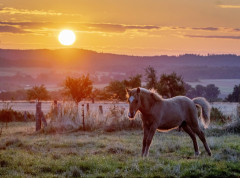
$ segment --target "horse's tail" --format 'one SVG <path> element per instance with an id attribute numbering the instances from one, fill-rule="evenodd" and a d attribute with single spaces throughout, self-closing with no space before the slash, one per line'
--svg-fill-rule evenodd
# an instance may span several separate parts
<path id="1" fill-rule="evenodd" d="M 209 103 L 205 98 L 201 97 L 196 97 L 198 98 L 193 98 L 192 100 L 196 105 L 196 106 L 200 108 L 200 116 L 202 123 L 205 129 L 206 128 L 207 128 L 210 123 L 210 115 L 211 107 Z"/>

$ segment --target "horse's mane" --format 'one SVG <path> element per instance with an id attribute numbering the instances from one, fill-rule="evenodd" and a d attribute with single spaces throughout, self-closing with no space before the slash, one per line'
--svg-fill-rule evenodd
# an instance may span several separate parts
<path id="1" fill-rule="evenodd" d="M 156 90 L 154 89 L 149 90 L 144 88 L 140 88 L 140 93 L 143 95 L 147 96 L 151 95 L 155 101 L 162 101 L 162 96 L 158 94 Z"/>
<path id="2" fill-rule="evenodd" d="M 159 95 L 155 89 L 151 89 L 149 90 L 144 88 L 140 88 L 140 94 L 145 97 L 148 98 L 150 96 L 156 101 L 162 101 L 163 99 L 161 95 Z M 137 88 L 135 88 L 130 91 L 137 92 Z M 126 98 L 129 98 L 129 93 L 127 91 L 126 95 Z"/>

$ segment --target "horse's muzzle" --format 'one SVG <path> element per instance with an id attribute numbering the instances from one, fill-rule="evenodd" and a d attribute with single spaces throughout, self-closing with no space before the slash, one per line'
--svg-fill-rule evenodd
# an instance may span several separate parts
<path id="1" fill-rule="evenodd" d="M 133 117 L 134 119 L 135 113 L 136 112 L 131 113 L 130 111 L 128 114 L 128 117 L 132 119 Z"/>

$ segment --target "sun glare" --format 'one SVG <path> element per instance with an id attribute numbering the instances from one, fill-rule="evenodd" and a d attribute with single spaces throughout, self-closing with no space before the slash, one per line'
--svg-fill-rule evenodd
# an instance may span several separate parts
<path id="1" fill-rule="evenodd" d="M 59 42 L 63 45 L 72 45 L 75 41 L 76 38 L 74 32 L 71 30 L 62 30 L 59 34 L 58 38 Z"/>

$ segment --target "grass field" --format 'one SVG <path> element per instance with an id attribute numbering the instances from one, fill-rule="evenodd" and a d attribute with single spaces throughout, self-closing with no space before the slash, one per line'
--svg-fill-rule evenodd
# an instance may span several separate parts
<path id="1" fill-rule="evenodd" d="M 7 129 L 4 128 L 0 139 L 0 177 L 30 177 L 34 176 L 45 177 L 240 177 L 240 135 L 236 134 L 230 134 L 215 130 L 208 130 L 206 134 L 209 145 L 212 150 L 213 156 L 209 157 L 206 153 L 201 142 L 198 140 L 199 146 L 202 153 L 198 158 L 194 156 L 193 146 L 190 138 L 186 133 L 182 132 L 173 131 L 169 133 L 157 133 L 154 137 L 150 150 L 149 157 L 144 159 L 140 157 L 142 138 L 142 130 L 134 130 L 108 133 L 100 130 L 92 132 L 77 132 L 61 134 L 34 134 L 34 122 L 22 123 L 16 123 L 10 123 Z"/>

